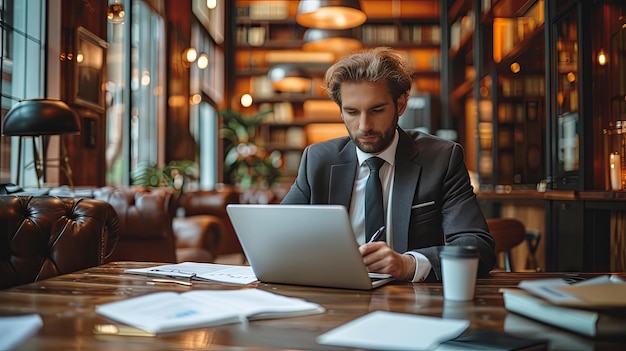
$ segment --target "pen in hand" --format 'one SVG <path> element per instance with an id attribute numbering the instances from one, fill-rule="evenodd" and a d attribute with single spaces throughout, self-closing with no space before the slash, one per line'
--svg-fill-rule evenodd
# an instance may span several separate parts
<path id="1" fill-rule="evenodd" d="M 372 243 L 378 240 L 384 232 L 385 228 L 385 226 L 383 225 L 374 233 L 368 242 L 368 243 Z"/>

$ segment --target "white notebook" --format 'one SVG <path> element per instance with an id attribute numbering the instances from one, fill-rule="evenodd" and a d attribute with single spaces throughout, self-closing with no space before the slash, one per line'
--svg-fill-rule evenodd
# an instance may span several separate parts
<path id="1" fill-rule="evenodd" d="M 97 313 L 116 321 L 153 333 L 162 333 L 241 322 L 247 319 L 258 319 L 281 318 L 320 313 L 326 311 L 322 306 L 301 299 L 279 295 L 257 289 L 245 289 L 241 290 L 194 290 L 183 293 L 169 292 L 159 292 L 96 306 Z"/>
<path id="2" fill-rule="evenodd" d="M 331 330 L 317 337 L 316 341 L 320 344 L 358 348 L 381 350 L 432 350 L 438 347 L 440 343 L 453 339 L 465 331 L 470 324 L 468 320 L 445 319 L 434 317 L 382 311 L 374 311 Z"/>

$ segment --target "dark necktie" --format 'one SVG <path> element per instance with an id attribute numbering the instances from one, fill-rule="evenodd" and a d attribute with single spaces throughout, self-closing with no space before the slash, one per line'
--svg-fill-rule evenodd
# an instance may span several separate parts
<path id="1" fill-rule="evenodd" d="M 370 174 L 366 183 L 365 202 L 365 226 L 366 242 L 368 242 L 373 234 L 382 226 L 384 225 L 384 218 L 383 201 L 382 188 L 379 175 L 379 169 L 386 161 L 378 157 L 371 157 L 365 161 L 370 169 Z M 379 241 L 385 241 L 384 237 L 380 237 Z"/>

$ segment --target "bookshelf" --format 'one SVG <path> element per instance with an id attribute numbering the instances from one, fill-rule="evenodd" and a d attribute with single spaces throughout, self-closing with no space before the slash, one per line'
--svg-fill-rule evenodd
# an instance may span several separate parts
<path id="1" fill-rule="evenodd" d="M 543 0 L 500 0 L 496 1 L 478 0 L 459 0 L 446 2 L 447 14 L 446 18 L 449 26 L 448 57 L 450 109 L 452 119 L 461 133 L 460 142 L 465 146 L 469 169 L 478 174 L 481 190 L 495 190 L 503 187 L 517 189 L 535 188 L 536 184 L 545 178 L 546 131 L 545 108 L 545 73 Z"/>
<path id="2" fill-rule="evenodd" d="M 329 100 L 321 86 L 326 69 L 347 52 L 319 51 L 308 51 L 303 48 L 306 28 L 298 25 L 295 19 L 299 1 L 238 0 L 233 2 L 234 22 L 233 82 L 231 87 L 229 103 L 232 108 L 249 115 L 268 109 L 274 110 L 259 126 L 259 133 L 266 149 L 279 150 L 283 156 L 282 176 L 279 186 L 288 188 L 295 178 L 302 151 L 308 144 L 348 134 L 341 119 L 339 108 Z M 415 67 L 417 74 L 413 88 L 413 94 L 430 96 L 434 102 L 441 93 L 440 72 L 441 64 L 440 49 L 439 0 L 361 0 L 361 5 L 368 18 L 364 24 L 350 30 L 352 36 L 359 39 L 363 48 L 388 46 L 400 51 Z M 294 65 L 304 68 L 310 81 L 309 89 L 299 92 L 277 91 L 267 75 L 272 67 L 282 64 Z M 249 93 L 253 102 L 247 107 L 241 106 L 240 97 Z"/>

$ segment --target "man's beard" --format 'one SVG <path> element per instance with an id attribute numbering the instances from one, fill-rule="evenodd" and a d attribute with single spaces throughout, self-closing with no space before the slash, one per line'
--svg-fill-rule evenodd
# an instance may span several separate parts
<path id="1" fill-rule="evenodd" d="M 372 154 L 376 154 L 381 152 L 387 148 L 391 143 L 395 135 L 395 131 L 397 127 L 398 119 L 397 113 L 394 123 L 386 130 L 382 133 L 373 132 L 365 133 L 357 132 L 356 135 L 353 135 L 349 128 L 348 132 L 352 140 L 361 151 Z M 360 142 L 358 138 L 362 136 L 376 136 L 379 138 L 377 142 L 371 143 L 364 143 Z"/>

